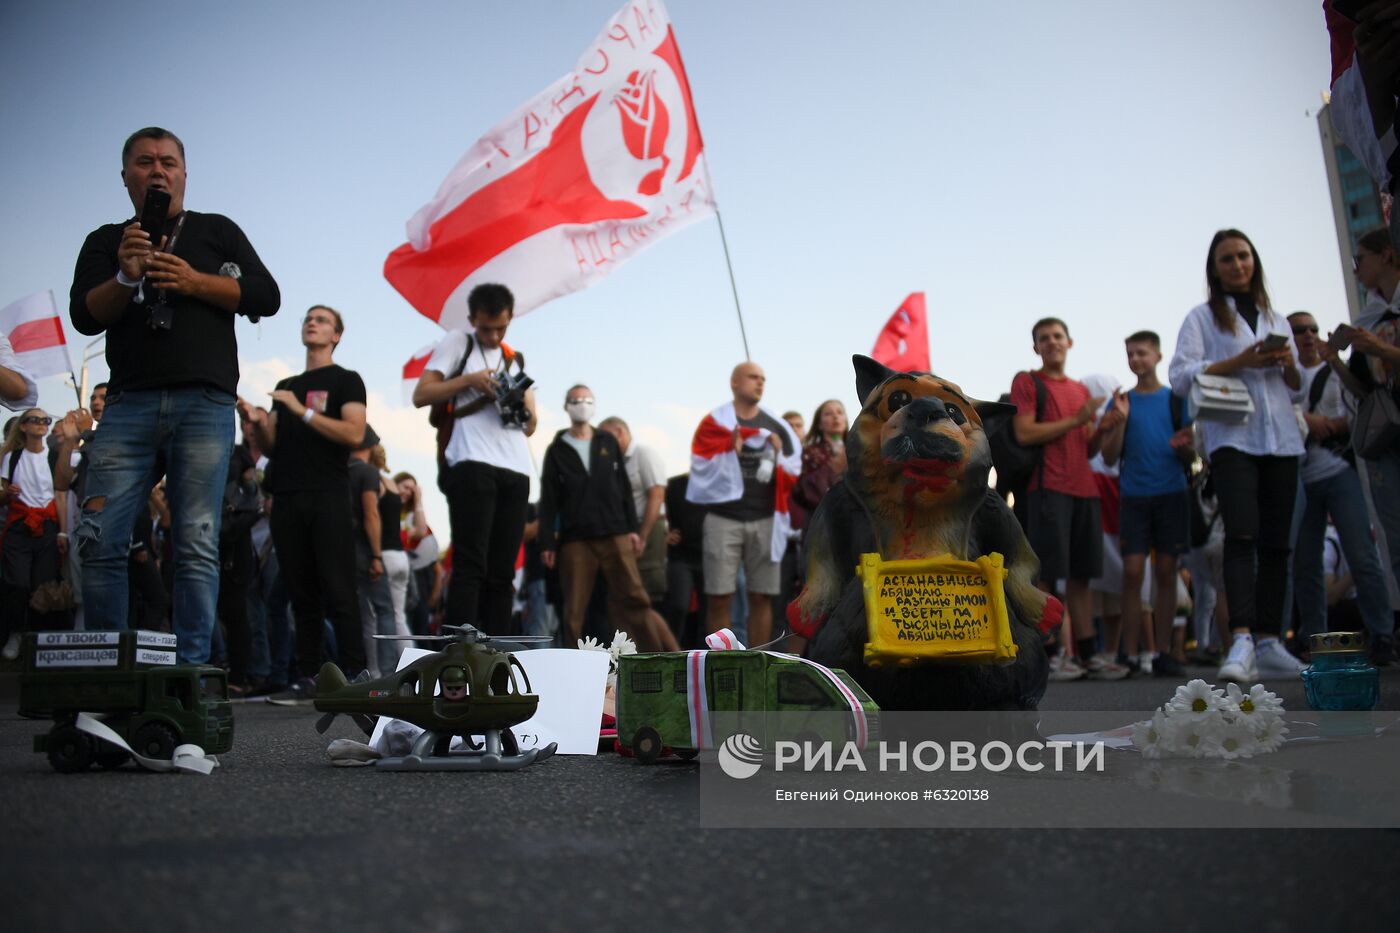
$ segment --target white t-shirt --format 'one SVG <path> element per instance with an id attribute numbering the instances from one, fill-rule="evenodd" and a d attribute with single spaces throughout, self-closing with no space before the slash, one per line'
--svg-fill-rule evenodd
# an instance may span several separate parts
<path id="1" fill-rule="evenodd" d="M 657 452 L 633 440 L 625 456 L 624 464 L 633 496 L 639 525 L 645 518 L 647 500 L 650 489 L 656 486 L 665 487 L 667 482 L 664 461 Z"/>
<path id="2" fill-rule="evenodd" d="M 465 461 L 481 462 L 529 476 L 534 473 L 525 433 L 518 428 L 503 426 L 495 404 L 488 404 L 480 410 L 466 417 L 454 419 L 452 433 L 445 452 L 447 463 L 453 465 Z M 437 372 L 447 379 L 457 371 L 467 346 L 467 332 L 453 329 L 437 346 L 424 369 Z M 503 354 L 501 349 L 484 349 L 473 339 L 472 355 L 462 372 L 467 373 L 487 369 L 494 371 L 500 368 Z M 482 394 L 469 390 L 455 396 L 454 406 L 462 407 Z"/>
<path id="3" fill-rule="evenodd" d="M 47 451 L 37 453 L 26 450 L 20 450 L 20 458 L 14 474 L 13 483 L 19 487 L 19 501 L 30 508 L 43 508 L 54 499 L 53 477 L 49 464 Z M 3 468 L 8 477 L 10 455 L 6 455 Z"/>
<path id="4" fill-rule="evenodd" d="M 1304 484 L 1315 483 L 1332 477 L 1349 468 L 1347 461 L 1336 453 L 1315 442 L 1308 444 L 1301 468 L 1301 479 Z M 1349 417 L 1344 401 L 1340 377 L 1332 372 L 1324 385 L 1323 392 L 1313 413 L 1330 418 Z M 1301 368 L 1301 387 L 1298 393 L 1299 403 L 1306 413 L 1308 409 L 1312 384 L 1318 373 L 1329 365 L 1324 361 L 1311 367 Z"/>

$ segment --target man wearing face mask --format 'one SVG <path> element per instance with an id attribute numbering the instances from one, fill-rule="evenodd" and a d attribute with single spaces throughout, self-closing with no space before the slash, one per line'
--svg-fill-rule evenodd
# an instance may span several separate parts
<path id="1" fill-rule="evenodd" d="M 618 441 L 611 433 L 595 430 L 591 424 L 596 405 L 590 388 L 575 384 L 566 394 L 565 407 L 572 425 L 557 434 L 546 452 L 541 481 L 539 536 L 542 562 L 549 568 L 558 567 L 563 598 L 563 614 L 569 646 L 577 643 L 597 575 L 601 572 L 607 581 L 609 620 L 629 634 L 643 651 L 679 649 L 666 623 L 652 609 L 636 564 L 643 547 L 632 493 Z"/>

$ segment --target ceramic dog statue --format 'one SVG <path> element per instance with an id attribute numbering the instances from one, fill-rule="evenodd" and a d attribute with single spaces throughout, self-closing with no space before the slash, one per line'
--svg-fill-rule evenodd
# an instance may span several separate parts
<path id="1" fill-rule="evenodd" d="M 822 664 L 846 669 L 884 709 L 911 710 L 1035 709 L 1045 689 L 1049 670 L 1041 635 L 1059 623 L 1064 607 L 1032 585 L 1040 565 L 1011 510 L 987 484 L 991 461 L 988 434 L 1009 429 L 1014 406 L 968 399 L 955 384 L 930 373 L 896 373 L 868 357 L 855 355 L 853 361 L 863 407 L 846 437 L 848 472 L 824 497 L 809 523 L 807 585 L 787 611 L 795 632 L 808 638 L 807 656 Z M 862 584 L 853 572 L 862 554 L 876 552 L 886 561 L 946 556 L 966 560 L 994 552 L 1002 554 L 1008 574 L 1004 584 L 1011 633 L 1018 650 L 1010 663 L 965 665 L 929 663 L 913 667 L 867 667 L 862 657 L 868 631 Z"/>

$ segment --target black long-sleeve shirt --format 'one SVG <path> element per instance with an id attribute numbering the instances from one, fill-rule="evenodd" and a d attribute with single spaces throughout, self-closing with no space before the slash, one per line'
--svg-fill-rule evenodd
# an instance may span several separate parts
<path id="1" fill-rule="evenodd" d="M 117 254 L 123 231 L 133 220 L 101 226 L 88 236 L 78 257 L 70 297 L 70 318 L 78 332 L 92 336 L 107 330 L 106 355 L 110 371 L 110 391 L 149 389 L 207 385 L 235 393 L 239 375 L 233 314 L 191 296 L 167 293 L 174 323 L 169 330 L 149 328 L 147 305 L 135 303 L 137 291 L 117 322 L 105 327 L 87 310 L 86 294 L 116 275 L 118 268 Z M 186 211 L 184 224 L 175 243 L 174 254 L 202 273 L 217 275 L 226 262 L 239 266 L 241 296 L 236 313 L 266 317 L 275 314 L 281 305 L 278 286 L 239 227 L 225 216 Z M 148 302 L 156 299 L 153 290 L 145 289 Z"/>
<path id="2" fill-rule="evenodd" d="M 545 455 L 541 479 L 539 541 L 541 551 L 555 551 L 561 543 L 637 532 L 639 524 L 622 454 L 616 439 L 607 431 L 595 430 L 590 445 L 590 465 L 586 470 L 578 452 L 562 438 L 569 432 L 565 429 L 558 432 Z"/>

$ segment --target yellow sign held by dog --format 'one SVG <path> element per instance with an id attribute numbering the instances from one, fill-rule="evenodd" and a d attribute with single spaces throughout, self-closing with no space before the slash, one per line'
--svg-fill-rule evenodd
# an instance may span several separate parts
<path id="1" fill-rule="evenodd" d="M 978 663 L 995 663 L 1014 659 L 1018 650 L 1010 631 L 1003 583 L 1007 575 L 1001 554 L 995 553 L 970 561 L 945 557 L 884 561 L 878 553 L 863 554 L 857 572 L 863 583 L 869 638 L 864 650 L 865 663 L 872 668 L 885 665 L 911 666 L 932 661 Z"/>

